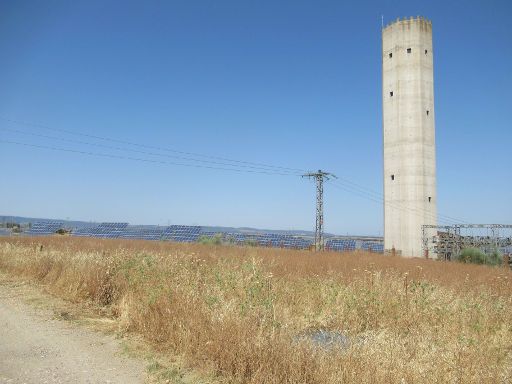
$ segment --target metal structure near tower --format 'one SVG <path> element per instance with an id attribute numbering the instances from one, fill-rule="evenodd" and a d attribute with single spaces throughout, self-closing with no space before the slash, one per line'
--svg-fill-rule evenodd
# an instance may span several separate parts
<path id="1" fill-rule="evenodd" d="M 512 255 L 512 225 L 500 224 L 455 224 L 453 225 L 425 225 L 422 227 L 423 237 L 423 250 L 425 255 L 442 260 L 452 260 L 456 258 L 464 248 L 477 248 L 486 254 L 490 254 L 496 252 L 506 255 Z"/>

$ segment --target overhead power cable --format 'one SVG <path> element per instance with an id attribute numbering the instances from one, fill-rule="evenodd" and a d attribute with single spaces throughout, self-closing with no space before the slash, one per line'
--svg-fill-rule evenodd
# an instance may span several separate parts
<path id="1" fill-rule="evenodd" d="M 372 196 L 365 195 L 365 194 L 353 189 L 349 186 L 344 185 L 342 186 L 331 183 L 330 185 L 334 187 L 356 195 L 362 198 L 372 201 L 381 205 L 385 205 L 389 207 L 404 211 L 407 211 L 421 217 L 427 217 L 431 219 L 435 219 L 441 222 L 445 222 L 451 224 L 460 223 L 464 223 L 464 220 L 458 219 L 438 213 L 437 215 L 432 214 L 431 212 L 425 209 L 408 206 L 403 203 L 391 202 L 387 202 L 382 198 L 376 198 Z"/>
<path id="2" fill-rule="evenodd" d="M 143 151 L 135 149 L 95 143 L 47 135 L 14 129 L 6 128 L 0 128 L 3 131 L 12 132 L 31 136 L 60 141 L 69 143 L 86 145 L 100 148 L 111 149 L 119 151 L 124 151 L 142 154 L 152 156 L 164 157 L 205 164 L 210 164 L 225 166 L 229 167 L 253 169 L 263 171 L 272 171 L 269 168 L 242 164 L 232 164 L 224 162 L 205 160 L 188 157 L 153 152 Z M 300 173 L 283 170 L 281 173 L 286 173 L 299 176 Z"/>
<path id="3" fill-rule="evenodd" d="M 295 171 L 300 173 L 307 172 L 302 169 L 279 166 L 262 163 L 252 162 L 232 159 L 223 157 L 201 154 L 193 152 L 184 151 L 158 146 L 135 143 L 129 141 L 95 135 L 77 132 L 70 130 L 60 128 L 56 128 L 45 125 L 15 120 L 0 116 L 2 120 L 17 124 L 36 127 L 51 131 L 59 132 L 73 135 L 91 138 L 99 140 L 134 146 L 139 148 L 154 149 L 166 152 L 170 152 L 199 157 L 230 162 L 239 164 L 243 164 L 262 167 L 265 168 L 280 170 Z"/>
<path id="4" fill-rule="evenodd" d="M 337 177 L 336 182 L 333 180 L 328 181 L 329 185 L 334 185 L 336 183 L 341 183 L 343 186 L 343 188 L 339 187 L 338 188 L 354 194 L 367 199 L 383 204 L 384 202 L 384 195 L 381 193 L 372 190 L 366 187 L 342 177 Z M 466 223 L 466 221 L 438 213 L 437 217 L 447 222 L 460 223 Z M 418 210 L 418 208 L 407 207 L 402 204 L 404 203 L 395 203 L 403 205 L 400 209 L 414 210 Z M 431 215 L 429 211 L 423 210 L 427 215 Z M 386 204 L 389 206 L 389 202 Z"/>
<path id="5" fill-rule="evenodd" d="M 45 125 L 10 119 L 0 115 L 0 119 L 16 124 L 41 128 L 47 130 L 79 136 L 142 148 L 187 155 L 187 157 L 168 154 L 144 151 L 135 149 L 88 142 L 40 134 L 8 128 L 0 128 L 4 130 L 54 140 L 103 148 L 136 153 L 152 156 L 157 156 L 189 161 L 202 164 L 193 164 L 164 161 L 101 153 L 49 146 L 24 143 L 17 141 L 2 141 L 11 144 L 67 152 L 71 152 L 93 156 L 97 156 L 152 163 L 232 171 L 240 173 L 244 172 L 288 176 L 300 176 L 306 171 L 302 169 L 278 166 L 262 163 L 244 161 L 183 151 L 157 146 L 135 143 L 124 140 L 76 132 L 70 130 L 50 127 Z M 418 209 L 406 206 L 400 203 L 385 203 L 383 195 L 359 184 L 343 178 L 337 179 L 342 186 L 330 183 L 337 188 L 374 202 L 381 204 L 386 204 L 402 210 L 414 211 L 419 215 Z M 439 221 L 444 221 L 448 223 L 464 223 L 465 221 L 444 215 L 438 214 Z M 206 159 L 221 160 L 219 161 L 205 160 L 194 158 L 194 156 Z M 429 212 L 424 210 L 428 217 L 433 215 Z"/>
<path id="6" fill-rule="evenodd" d="M 356 193 L 360 193 L 364 194 L 369 197 L 371 197 L 382 203 L 384 202 L 384 194 L 377 192 L 346 179 L 342 178 L 337 178 L 337 182 L 343 183 L 345 187 L 353 189 Z M 457 223 L 463 223 L 466 221 L 445 215 L 438 214 L 439 217 L 443 217 L 449 221 L 453 221 Z M 414 207 L 410 209 L 415 209 Z M 332 181 L 331 184 L 332 186 Z M 352 192 L 354 191 L 349 191 Z"/>
<path id="7" fill-rule="evenodd" d="M 400 203 L 385 202 L 383 198 L 378 198 L 365 194 L 360 191 L 356 190 L 352 187 L 346 185 L 342 185 L 336 184 L 331 182 L 327 184 L 336 188 L 350 193 L 362 198 L 375 202 L 379 204 L 384 204 L 390 207 L 404 211 L 409 211 L 416 215 L 421 216 L 426 216 L 432 219 L 437 217 L 428 211 L 420 208 L 416 208 L 410 207 Z M 445 222 L 451 224 L 459 223 L 463 223 L 466 221 L 461 220 L 448 216 L 443 215 L 438 213 L 437 218 L 440 222 Z"/>
<path id="8" fill-rule="evenodd" d="M 0 140 L 0 143 L 3 143 L 21 146 L 52 150 L 55 151 L 74 153 L 91 156 L 96 156 L 117 159 L 134 161 L 167 165 L 173 165 L 189 167 L 211 169 L 236 172 L 240 173 L 247 172 L 245 173 L 261 174 L 285 176 L 295 176 L 294 174 L 269 171 L 244 169 L 230 168 L 210 166 L 206 165 L 181 163 L 159 160 L 140 158 L 118 155 L 109 154 L 92 152 L 73 149 L 26 143 L 16 141 L 4 140 Z"/>

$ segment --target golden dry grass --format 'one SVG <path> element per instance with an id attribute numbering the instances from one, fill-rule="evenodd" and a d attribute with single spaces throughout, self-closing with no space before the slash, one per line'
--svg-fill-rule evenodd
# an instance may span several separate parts
<path id="1" fill-rule="evenodd" d="M 137 241 L 64 238 L 0 238 L 0 269 L 41 282 L 53 293 L 72 301 L 86 301 L 108 308 L 124 329 L 139 333 L 161 350 L 168 350 L 184 356 L 189 365 L 205 368 L 232 383 L 429 383 L 433 382 L 466 383 L 506 383 L 512 381 L 512 274 L 510 270 L 415 259 L 409 260 L 362 253 L 341 254 L 271 249 L 178 244 Z M 313 343 L 309 335 L 319 330 L 331 331 L 349 341 L 327 347 Z"/>

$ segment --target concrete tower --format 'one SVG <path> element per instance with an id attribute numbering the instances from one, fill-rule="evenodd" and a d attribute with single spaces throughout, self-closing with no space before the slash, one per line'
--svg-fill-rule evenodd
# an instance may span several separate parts
<path id="1" fill-rule="evenodd" d="M 398 255 L 409 257 L 422 257 L 422 224 L 437 224 L 436 176 L 433 71 L 432 25 L 426 18 L 412 18 L 398 20 L 382 29 L 383 105 L 384 178 L 384 248 L 389 251 L 394 247 Z"/>

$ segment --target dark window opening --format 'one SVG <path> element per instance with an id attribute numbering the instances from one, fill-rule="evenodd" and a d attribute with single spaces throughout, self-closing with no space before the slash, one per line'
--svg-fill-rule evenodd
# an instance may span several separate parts
<path id="1" fill-rule="evenodd" d="M 394 175 L 391 175 L 391 180 L 394 181 L 395 177 Z"/>
<path id="2" fill-rule="evenodd" d="M 429 52 L 427 51 L 429 50 L 425 49 L 425 55 Z"/>
<path id="3" fill-rule="evenodd" d="M 393 97 L 393 91 L 390 91 L 390 97 Z"/>
<path id="4" fill-rule="evenodd" d="M 407 53 L 411 53 L 412 49 L 411 48 L 407 48 Z"/>
<path id="5" fill-rule="evenodd" d="M 428 117 L 429 113 L 429 110 L 426 110 L 426 114 Z"/>
<path id="6" fill-rule="evenodd" d="M 428 197 L 428 201 L 431 202 L 431 197 Z"/>
<path id="7" fill-rule="evenodd" d="M 389 53 L 389 58 L 392 58 L 392 53 Z"/>

